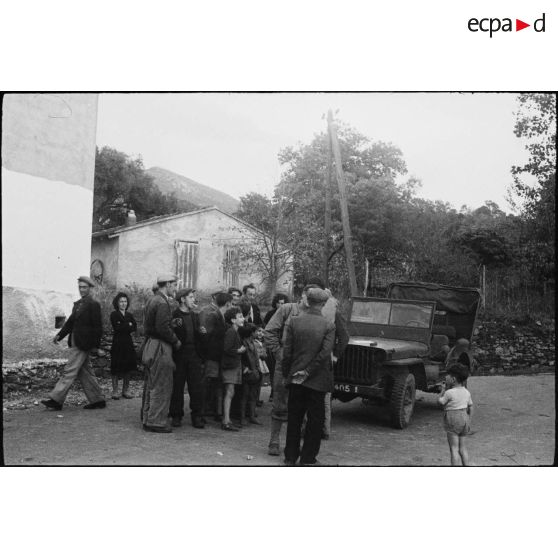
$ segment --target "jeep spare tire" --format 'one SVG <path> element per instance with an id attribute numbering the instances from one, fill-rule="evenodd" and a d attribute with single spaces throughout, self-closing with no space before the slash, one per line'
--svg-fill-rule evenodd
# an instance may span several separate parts
<path id="1" fill-rule="evenodd" d="M 391 391 L 390 404 L 390 409 L 391 421 L 394 427 L 400 429 L 407 427 L 410 422 L 414 408 L 416 388 L 414 376 L 410 373 L 402 373 L 393 377 L 393 383 Z"/>

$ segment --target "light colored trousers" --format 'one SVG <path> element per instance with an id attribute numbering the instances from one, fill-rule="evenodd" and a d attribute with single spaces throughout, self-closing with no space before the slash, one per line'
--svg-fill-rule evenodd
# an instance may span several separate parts
<path id="1" fill-rule="evenodd" d="M 145 366 L 145 382 L 142 421 L 147 426 L 166 427 L 172 393 L 175 364 L 172 357 L 172 348 L 170 344 L 157 339 L 149 338 L 143 350 L 142 361 Z"/>
<path id="2" fill-rule="evenodd" d="M 63 404 L 70 388 L 75 380 L 79 379 L 89 403 L 93 403 L 106 400 L 92 370 L 91 364 L 88 351 L 83 351 L 75 347 L 71 347 L 67 363 L 63 375 L 59 380 L 49 395 L 50 398 L 60 404 Z"/>

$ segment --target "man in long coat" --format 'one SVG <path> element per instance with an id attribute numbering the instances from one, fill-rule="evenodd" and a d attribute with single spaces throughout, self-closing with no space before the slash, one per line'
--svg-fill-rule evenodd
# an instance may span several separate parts
<path id="1" fill-rule="evenodd" d="M 181 344 L 171 326 L 172 313 L 170 300 L 176 289 L 176 277 L 170 273 L 157 277 L 158 291 L 150 301 L 146 309 L 144 329 L 147 338 L 142 355 L 142 361 L 146 370 L 145 380 L 146 384 L 142 418 L 143 422 L 143 429 L 150 432 L 167 433 L 172 431 L 167 422 L 173 386 L 173 373 L 175 369 L 172 353 L 173 348 L 180 350 Z"/>

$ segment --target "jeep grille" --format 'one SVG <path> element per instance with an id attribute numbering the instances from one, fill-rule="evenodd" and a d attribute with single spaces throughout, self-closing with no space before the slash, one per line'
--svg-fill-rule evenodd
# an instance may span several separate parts
<path id="1" fill-rule="evenodd" d="M 385 360 L 385 352 L 382 350 L 375 350 L 371 348 L 355 345 L 349 345 L 337 363 L 334 374 L 335 381 L 340 382 L 350 382 L 365 385 L 369 385 L 377 383 L 378 379 L 378 364 Z"/>

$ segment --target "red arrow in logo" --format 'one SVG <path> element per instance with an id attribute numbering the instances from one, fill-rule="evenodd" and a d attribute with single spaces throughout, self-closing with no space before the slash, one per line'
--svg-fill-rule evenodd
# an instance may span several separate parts
<path id="1" fill-rule="evenodd" d="M 524 22 L 518 19 L 516 19 L 516 31 L 519 31 L 526 28 L 530 26 L 530 24 Z"/>

